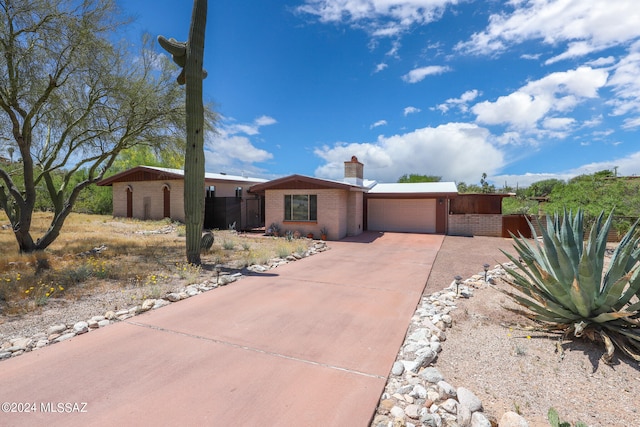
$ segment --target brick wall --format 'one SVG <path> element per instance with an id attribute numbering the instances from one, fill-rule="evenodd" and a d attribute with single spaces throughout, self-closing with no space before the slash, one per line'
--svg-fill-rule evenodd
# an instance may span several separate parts
<path id="1" fill-rule="evenodd" d="M 314 237 L 319 237 L 321 228 L 325 226 L 328 230 L 328 240 L 339 240 L 347 235 L 347 207 L 348 191 L 336 189 L 317 189 L 313 190 L 305 189 L 296 190 L 290 189 L 284 190 L 266 190 L 265 199 L 265 225 L 267 229 L 273 223 L 277 223 L 282 230 L 298 231 L 305 236 L 308 232 L 314 233 Z M 313 194 L 317 195 L 317 221 L 302 222 L 298 221 L 284 221 L 284 195 L 305 195 Z"/>
<path id="2" fill-rule="evenodd" d="M 126 217 L 127 209 L 126 203 L 127 197 L 127 186 L 133 190 L 133 218 L 158 220 L 164 218 L 164 197 L 163 186 L 168 185 L 170 189 L 171 218 L 180 221 L 184 221 L 184 202 L 183 197 L 184 185 L 182 180 L 172 180 L 168 181 L 142 181 L 118 183 L 114 183 L 112 188 L 113 206 L 113 217 Z M 147 207 L 145 207 L 145 198 L 147 203 Z"/>
<path id="3" fill-rule="evenodd" d="M 473 236 L 481 236 L 502 237 L 502 215 L 498 214 L 459 214 L 457 215 L 449 215 L 448 232 L 449 235 Z"/>
<path id="4" fill-rule="evenodd" d="M 347 236 L 355 236 L 361 234 L 363 231 L 363 192 L 348 192 L 347 219 Z"/>

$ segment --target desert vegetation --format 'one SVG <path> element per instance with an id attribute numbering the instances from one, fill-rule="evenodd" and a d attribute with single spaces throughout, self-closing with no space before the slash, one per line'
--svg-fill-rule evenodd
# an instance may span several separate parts
<path id="1" fill-rule="evenodd" d="M 602 358 L 605 363 L 610 363 L 617 348 L 636 361 L 640 361 L 640 303 L 637 298 L 640 293 L 640 239 L 636 232 L 637 222 L 632 226 L 613 252 L 610 261 L 605 266 L 605 255 L 607 248 L 607 236 L 613 220 L 612 214 L 604 221 L 604 212 L 598 216 L 586 237 L 583 210 L 578 210 L 574 217 L 565 210 L 563 215 L 547 216 L 547 227 L 541 227 L 541 237 L 530 240 L 514 237 L 514 246 L 519 258 L 504 252 L 517 268 L 505 267 L 512 279 L 506 281 L 518 292 L 501 290 L 526 310 L 514 310 L 538 323 L 543 329 L 561 333 L 564 337 L 583 338 L 603 343 L 605 352 Z"/>
<path id="2" fill-rule="evenodd" d="M 108 290 L 137 288 L 141 297 L 161 297 L 166 290 L 194 283 L 223 269 L 227 271 L 237 271 L 254 264 L 263 264 L 272 258 L 285 257 L 293 253 L 305 253 L 310 242 L 306 239 L 288 239 L 253 235 L 242 235 L 230 230 L 214 231 L 215 242 L 210 250 L 202 254 L 202 266 L 197 266 L 184 262 L 185 225 L 168 221 L 143 221 L 132 219 L 115 219 L 111 216 L 74 213 L 68 219 L 64 233 L 46 250 L 28 254 L 20 252 L 7 217 L 0 213 L 0 312 L 4 314 L 21 314 L 44 306 L 53 298 L 78 299 L 85 295 Z M 33 228 L 41 232 L 49 226 L 53 213 L 41 212 L 34 214 Z"/>

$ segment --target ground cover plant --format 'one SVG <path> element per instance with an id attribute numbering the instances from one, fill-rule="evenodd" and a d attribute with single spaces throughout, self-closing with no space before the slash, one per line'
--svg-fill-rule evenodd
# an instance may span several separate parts
<path id="1" fill-rule="evenodd" d="M 637 223 L 632 226 L 614 251 L 606 269 L 604 261 L 607 241 L 607 235 L 612 223 L 612 214 L 604 221 L 604 212 L 599 215 L 592 226 L 586 241 L 582 209 L 578 210 L 575 216 L 565 210 L 563 215 L 547 216 L 546 227 L 540 227 L 541 235 L 539 240 L 532 225 L 533 240 L 514 236 L 514 245 L 519 257 L 504 252 L 517 268 L 504 267 L 512 278 L 506 281 L 518 291 L 501 290 L 526 310 L 513 309 L 518 313 L 530 318 L 550 331 L 561 332 L 564 337 L 584 337 L 604 344 L 605 352 L 602 358 L 605 363 L 610 363 L 616 347 L 635 360 L 640 362 L 640 303 L 637 298 L 640 293 L 640 253 Z"/>
<path id="2" fill-rule="evenodd" d="M 47 250 L 29 254 L 20 253 L 7 217 L 0 214 L 0 315 L 21 314 L 40 309 L 55 300 L 77 300 L 93 293 L 136 289 L 136 298 L 160 298 L 168 291 L 193 283 L 197 283 L 222 271 L 236 271 L 253 264 L 264 264 L 270 259 L 306 251 L 311 241 L 304 239 L 290 241 L 280 238 L 241 234 L 228 230 L 214 231 L 215 241 L 210 250 L 202 254 L 202 266 L 197 266 L 184 262 L 185 233 L 184 225 L 167 221 L 142 221 L 134 219 L 115 219 L 110 216 L 73 213 L 69 218 L 64 232 Z M 35 213 L 33 226 L 37 231 L 49 227 L 53 213 Z"/>

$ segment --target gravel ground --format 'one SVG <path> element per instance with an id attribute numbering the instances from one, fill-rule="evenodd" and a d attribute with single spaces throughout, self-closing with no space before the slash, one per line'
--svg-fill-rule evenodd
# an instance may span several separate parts
<path id="1" fill-rule="evenodd" d="M 465 387 L 471 390 L 482 400 L 485 412 L 498 420 L 507 411 L 520 412 L 528 421 L 530 426 L 548 426 L 546 415 L 550 407 L 554 407 L 562 419 L 574 423 L 580 420 L 590 426 L 607 427 L 621 427 L 640 426 L 640 372 L 639 365 L 630 359 L 619 357 L 611 367 L 599 361 L 603 351 L 599 344 L 579 340 L 563 342 L 564 356 L 557 352 L 558 336 L 519 328 L 517 324 L 525 325 L 526 321 L 503 308 L 511 303 L 505 296 L 491 287 L 474 291 L 474 296 L 467 300 L 460 300 L 457 309 L 452 312 L 453 327 L 447 330 L 447 339 L 435 365 L 452 385 Z M 426 293 L 432 293 L 449 285 L 456 274 L 466 278 L 483 271 L 483 263 L 495 264 L 507 260 L 499 249 L 516 254 L 510 239 L 479 237 L 468 238 L 447 236 L 437 257 L 427 284 Z M 507 286 L 499 282 L 497 286 Z"/>

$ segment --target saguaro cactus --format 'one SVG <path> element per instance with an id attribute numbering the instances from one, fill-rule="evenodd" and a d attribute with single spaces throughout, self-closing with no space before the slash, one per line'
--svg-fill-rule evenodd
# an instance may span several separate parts
<path id="1" fill-rule="evenodd" d="M 158 36 L 158 40 L 161 46 L 171 54 L 175 63 L 183 68 L 177 80 L 180 85 L 186 84 L 186 145 L 184 175 L 184 200 L 186 235 L 186 256 L 189 263 L 200 265 L 200 241 L 204 220 L 204 111 L 202 95 L 202 80 L 206 77 L 206 73 L 203 69 L 204 45 L 207 8 L 207 0 L 194 0 L 190 30 L 187 42 L 179 42 L 174 39 L 167 39 L 162 36 Z"/>

